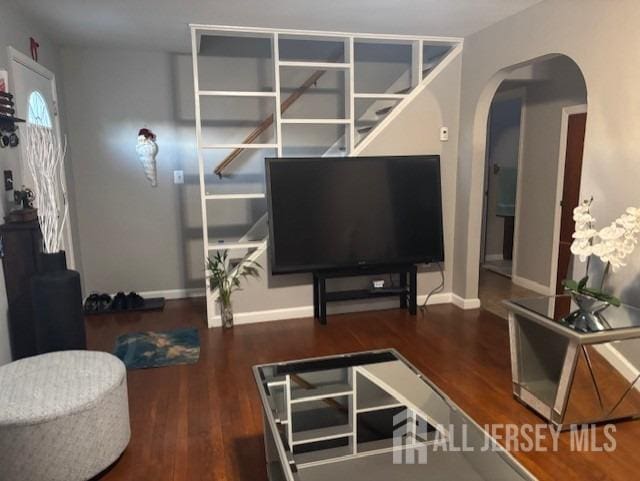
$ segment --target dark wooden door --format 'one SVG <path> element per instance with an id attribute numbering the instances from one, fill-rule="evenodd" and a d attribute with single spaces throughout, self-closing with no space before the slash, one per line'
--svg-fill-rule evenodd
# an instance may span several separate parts
<path id="1" fill-rule="evenodd" d="M 568 122 L 567 138 L 563 188 L 561 206 L 561 221 L 556 292 L 563 293 L 562 281 L 567 278 L 571 255 L 570 248 L 572 241 L 572 235 L 574 231 L 573 211 L 580 201 L 580 186 L 585 132 L 587 113 L 569 115 Z"/>

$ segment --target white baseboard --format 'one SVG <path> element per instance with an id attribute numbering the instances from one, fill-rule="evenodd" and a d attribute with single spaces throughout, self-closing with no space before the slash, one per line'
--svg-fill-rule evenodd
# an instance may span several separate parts
<path id="1" fill-rule="evenodd" d="M 479 309 L 481 305 L 480 299 L 476 298 L 463 298 L 453 293 L 451 295 L 451 302 L 456 306 L 462 309 L 466 310 Z"/>
<path id="2" fill-rule="evenodd" d="M 522 277 L 516 276 L 515 273 L 512 277 L 512 282 L 517 285 L 543 295 L 554 295 L 550 290 L 549 286 L 545 286 L 534 281 Z"/>
<path id="3" fill-rule="evenodd" d="M 257 311 L 234 313 L 234 324 L 238 325 L 263 322 L 291 319 L 313 317 L 313 306 L 300 306 L 302 307 L 287 308 Z M 221 327 L 221 319 L 219 315 L 215 315 L 208 320 L 208 327 Z"/>
<path id="4" fill-rule="evenodd" d="M 281 320 L 313 317 L 313 306 L 301 306 L 299 307 L 234 313 L 234 324 L 239 325 L 253 323 L 274 321 Z M 362 303 L 348 306 L 345 305 L 343 309 L 340 309 L 340 313 L 355 312 L 363 312 L 363 311 L 397 307 L 397 299 L 394 304 L 377 304 L 373 309 L 370 303 L 366 304 Z M 439 293 L 431 296 L 428 305 L 442 304 L 451 302 L 451 293 Z M 218 314 L 208 320 L 208 327 L 221 327 L 221 319 Z M 418 306 L 423 304 L 427 296 L 421 294 L 417 299 Z M 332 314 L 337 312 L 330 312 Z"/>
<path id="5" fill-rule="evenodd" d="M 162 297 L 168 300 L 184 299 L 188 298 L 201 297 L 205 297 L 205 290 L 201 288 L 194 288 L 192 289 L 177 289 L 167 290 L 149 291 L 139 292 L 138 294 L 145 298 Z"/>
<path id="6" fill-rule="evenodd" d="M 485 262 L 497 261 L 501 261 L 504 260 L 503 254 L 487 254 L 489 255 L 485 255 L 484 258 Z"/>

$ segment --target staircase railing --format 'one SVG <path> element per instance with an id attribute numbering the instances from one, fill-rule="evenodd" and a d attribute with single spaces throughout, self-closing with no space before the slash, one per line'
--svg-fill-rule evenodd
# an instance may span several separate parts
<path id="1" fill-rule="evenodd" d="M 287 97 L 280 105 L 281 113 L 284 113 L 290 107 L 325 74 L 327 70 L 317 70 L 298 88 Z M 275 116 L 272 114 L 266 118 L 243 140 L 242 144 L 250 144 L 257 140 L 261 134 L 269 128 L 274 122 Z M 216 166 L 214 173 L 220 177 L 222 177 L 223 172 L 247 147 L 238 147 L 231 152 L 227 157 Z"/>

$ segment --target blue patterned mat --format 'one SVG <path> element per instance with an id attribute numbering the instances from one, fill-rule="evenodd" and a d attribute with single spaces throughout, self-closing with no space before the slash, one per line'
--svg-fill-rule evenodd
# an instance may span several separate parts
<path id="1" fill-rule="evenodd" d="M 128 369 L 141 369 L 183 364 L 193 364 L 199 360 L 200 346 L 198 331 L 194 328 L 184 328 L 163 332 L 148 331 L 144 332 L 127 334 L 117 337 L 114 354 L 124 362 Z"/>

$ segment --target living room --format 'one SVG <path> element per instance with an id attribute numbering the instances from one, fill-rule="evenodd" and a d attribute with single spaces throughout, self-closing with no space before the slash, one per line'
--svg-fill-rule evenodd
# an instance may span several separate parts
<path id="1" fill-rule="evenodd" d="M 440 475 L 440 479 L 632 479 L 638 467 L 632 455 L 638 445 L 635 400 L 640 365 L 638 255 L 634 250 L 638 227 L 638 143 L 634 128 L 640 68 L 627 53 L 639 44 L 640 6 L 634 0 L 482 0 L 312 3 L 283 0 L 266 9 L 262 3 L 150 2 L 103 4 L 74 0 L 2 0 L 0 23 L 1 165 L 6 191 L 1 203 L 4 269 L 0 289 L 0 407 L 0 468 L 11 479 L 279 479 L 360 478 Z M 471 438 L 496 441 L 499 448 L 485 456 L 451 452 L 441 458 L 432 436 L 456 437 L 439 426 L 472 426 Z M 407 412 L 428 438 L 403 449 L 395 447 L 390 415 Z M 102 361 L 121 391 L 97 412 L 94 387 L 109 376 L 71 373 Z M 549 429 L 535 450 L 517 449 L 496 427 Z M 77 411 L 100 417 L 100 436 L 66 440 Z M 391 454 L 429 446 L 429 463 L 394 463 Z M 573 426 L 588 425 L 596 447 L 575 453 Z M 491 234 L 491 187 L 499 189 L 499 230 Z M 103 457 L 76 448 L 55 455 L 55 441 L 103 451 Z M 507 130 L 499 107 L 518 100 Z M 61 409 L 56 391 L 82 391 Z M 43 272 L 45 256 L 59 272 L 56 283 Z M 29 426 L 45 430 L 48 445 L 42 446 Z M 313 429 L 295 433 L 295 418 L 303 418 Z M 486 265 L 510 260 L 508 274 Z M 598 450 L 613 431 L 615 450 Z M 66 374 L 51 356 L 68 356 Z M 339 419 L 342 430 L 327 429 L 328 418 Z M 314 420 L 306 401 L 325 414 Z M 39 387 L 43 379 L 64 381 Z"/>

